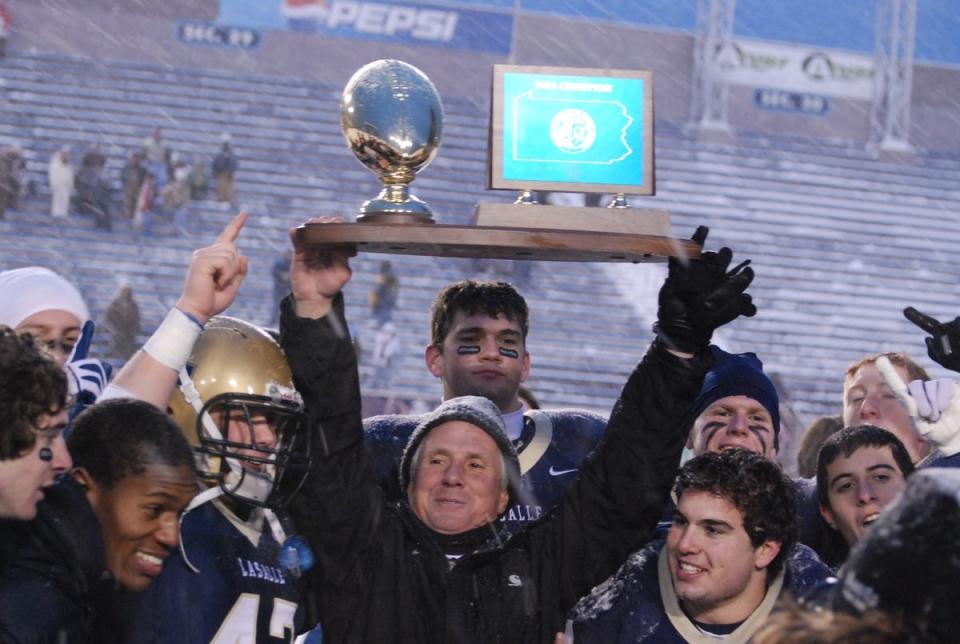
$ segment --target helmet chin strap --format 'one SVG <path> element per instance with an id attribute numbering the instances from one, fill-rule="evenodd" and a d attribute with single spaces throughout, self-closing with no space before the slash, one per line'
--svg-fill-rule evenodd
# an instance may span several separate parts
<path id="1" fill-rule="evenodd" d="M 267 474 L 245 470 L 237 458 L 223 457 L 230 469 L 221 484 L 208 488 L 194 496 L 181 515 L 179 525 L 181 533 L 180 550 L 186 565 L 194 572 L 200 572 L 189 560 L 185 551 L 182 536 L 182 523 L 187 514 L 201 505 L 227 494 L 262 505 L 270 495 L 273 488 L 273 479 Z M 189 374 L 184 367 L 179 373 L 180 383 L 179 387 L 187 402 L 193 407 L 201 421 L 204 432 L 210 439 L 222 441 L 224 437 L 208 413 L 203 410 L 203 402 Z M 281 546 L 286 540 L 286 535 L 280 522 L 275 513 L 267 507 L 261 507 L 262 513 L 270 528 L 275 541 Z M 198 454 L 205 471 L 209 470 L 211 458 L 209 454 Z"/>

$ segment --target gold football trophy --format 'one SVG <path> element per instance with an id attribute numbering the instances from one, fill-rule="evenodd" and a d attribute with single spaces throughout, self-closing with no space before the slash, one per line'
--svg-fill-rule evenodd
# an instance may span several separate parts
<path id="1" fill-rule="evenodd" d="M 365 202 L 356 221 L 367 223 L 433 223 L 432 212 L 425 203 L 410 193 L 409 186 L 417 174 L 433 160 L 440 145 L 442 133 L 443 111 L 439 95 L 432 82 L 417 68 L 398 60 L 378 60 L 364 66 L 353 75 L 343 91 L 341 106 L 341 127 L 350 149 L 361 163 L 377 175 L 384 187 L 378 196 Z"/>

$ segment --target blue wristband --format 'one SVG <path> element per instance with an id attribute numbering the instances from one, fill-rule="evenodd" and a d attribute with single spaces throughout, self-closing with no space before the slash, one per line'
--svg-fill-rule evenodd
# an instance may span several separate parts
<path id="1" fill-rule="evenodd" d="M 195 324 L 202 330 L 205 328 L 204 324 L 199 321 L 199 319 L 189 313 L 184 311 L 178 307 L 174 307 L 182 313 L 191 321 Z"/>

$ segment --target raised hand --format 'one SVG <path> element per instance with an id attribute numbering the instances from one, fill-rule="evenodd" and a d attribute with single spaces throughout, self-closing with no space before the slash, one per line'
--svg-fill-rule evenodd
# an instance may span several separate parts
<path id="1" fill-rule="evenodd" d="M 87 358 L 95 329 L 94 321 L 89 320 L 84 323 L 81 335 L 68 361 L 64 366 L 67 375 L 68 385 L 68 393 L 75 398 L 75 402 L 70 412 L 71 419 L 86 407 L 93 403 L 106 387 L 112 373 L 111 365 L 98 359 Z"/>
<path id="2" fill-rule="evenodd" d="M 330 309 L 334 298 L 351 278 L 352 271 L 349 265 L 349 258 L 357 254 L 354 246 L 327 247 L 307 246 L 297 243 L 296 228 L 291 228 L 290 235 L 294 248 L 290 272 L 291 286 L 298 316 L 316 319 L 325 316 Z M 342 219 L 338 217 L 322 217 L 309 220 L 305 223 L 318 224 L 342 223 Z"/>
<path id="3" fill-rule="evenodd" d="M 742 315 L 749 317 L 757 313 L 750 295 L 744 292 L 755 277 L 747 259 L 728 271 L 732 258 L 732 251 L 725 247 L 716 252 L 703 252 L 698 260 L 681 260 L 673 257 L 669 259 L 668 276 L 659 293 L 658 320 L 653 329 L 670 349 L 686 353 L 696 353 L 707 348 L 715 330 Z M 692 239 L 703 246 L 708 232 L 708 228 L 699 227 Z"/>
<path id="4" fill-rule="evenodd" d="M 960 317 L 955 318 L 952 322 L 942 323 L 912 307 L 906 307 L 903 312 L 904 316 L 914 324 L 932 336 L 925 339 L 929 357 L 945 368 L 955 371 L 960 372 Z"/>
<path id="5" fill-rule="evenodd" d="M 237 244 L 237 239 L 247 220 L 247 213 L 239 213 L 224 229 L 212 245 L 195 251 L 188 269 L 182 294 L 176 305 L 180 310 L 194 317 L 202 324 L 227 309 L 235 299 L 241 284 L 248 271 L 248 259 L 240 253 Z"/>
<path id="6" fill-rule="evenodd" d="M 906 385 L 890 362 L 884 355 L 876 360 L 877 368 L 888 386 L 905 408 L 919 434 L 941 452 L 946 457 L 960 452 L 960 385 L 948 380 L 914 381 Z"/>

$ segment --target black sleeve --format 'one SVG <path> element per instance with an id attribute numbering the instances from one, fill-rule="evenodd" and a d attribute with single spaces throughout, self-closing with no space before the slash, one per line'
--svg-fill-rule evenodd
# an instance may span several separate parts
<path id="1" fill-rule="evenodd" d="M 0 564 L 0 642 L 39 642 L 85 641 L 92 617 L 97 607 L 93 590 L 105 568 L 104 553 L 99 521 L 77 485 L 69 478 L 46 490 L 46 498 L 38 507 L 38 515 L 33 521 L 16 526 L 10 521 L 0 531 L 0 539 L 14 538 L 19 545 Z"/>
<path id="2" fill-rule="evenodd" d="M 363 578 L 363 553 L 377 538 L 377 526 L 383 514 L 384 500 L 370 468 L 364 446 L 360 396 L 356 357 L 345 322 L 342 295 L 338 295 L 331 313 L 318 320 L 299 318 L 294 314 L 292 297 L 288 296 L 282 303 L 280 326 L 281 343 L 293 372 L 295 383 L 304 400 L 312 437 L 310 473 L 305 484 L 291 504 L 290 513 L 299 532 L 308 540 L 318 563 L 304 581 L 306 587 L 321 594 L 346 592 Z"/>
<path id="3" fill-rule="evenodd" d="M 579 477 L 550 518 L 532 530 L 532 549 L 546 593 L 555 599 L 554 607 L 565 613 L 595 585 L 614 572 L 627 556 L 648 541 L 667 504 L 689 429 L 691 406 L 713 361 L 709 351 L 689 360 L 677 358 L 655 341 L 629 378 L 611 414 L 604 439 L 582 468 Z"/>

